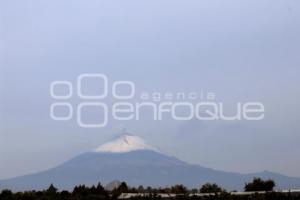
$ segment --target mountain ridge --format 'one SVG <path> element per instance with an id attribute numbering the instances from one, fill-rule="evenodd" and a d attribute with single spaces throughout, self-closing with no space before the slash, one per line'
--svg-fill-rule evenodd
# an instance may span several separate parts
<path id="1" fill-rule="evenodd" d="M 45 189 L 52 183 L 60 189 L 65 189 L 70 190 L 76 185 L 84 184 L 90 186 L 99 183 L 107 184 L 114 180 L 126 181 L 128 185 L 137 187 L 139 185 L 155 187 L 160 187 L 169 186 L 177 184 L 183 184 L 190 188 L 198 188 L 203 184 L 208 182 L 212 183 L 216 183 L 223 187 L 229 191 L 234 190 L 242 190 L 245 183 L 250 181 L 255 177 L 260 177 L 264 179 L 273 179 L 277 184 L 277 189 L 287 189 L 300 188 L 300 178 L 290 177 L 267 171 L 256 173 L 245 174 L 232 172 L 226 172 L 188 163 L 180 160 L 173 156 L 165 155 L 160 152 L 152 150 L 153 147 L 145 148 L 144 142 L 136 144 L 128 142 L 128 144 L 135 144 L 132 146 L 140 148 L 126 148 L 121 151 L 116 152 L 106 151 L 92 151 L 81 154 L 51 169 L 28 175 L 0 181 L 0 188 L 6 188 L 18 191 L 37 189 Z M 113 144 L 119 144 L 118 142 Z"/>

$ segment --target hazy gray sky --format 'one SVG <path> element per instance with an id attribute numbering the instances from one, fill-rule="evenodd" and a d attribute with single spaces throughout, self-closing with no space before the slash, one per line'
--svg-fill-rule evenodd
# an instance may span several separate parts
<path id="1" fill-rule="evenodd" d="M 186 161 L 228 171 L 249 172 L 268 170 L 300 177 L 300 130 L 299 126 L 300 98 L 299 86 L 300 62 L 300 2 L 296 0 L 251 0 L 243 1 L 225 0 L 181 1 L 177 0 L 151 1 L 126 0 L 118 1 L 50 0 L 46 1 L 12 0 L 2 0 L 0 6 L 0 179 L 31 173 L 52 167 L 82 152 L 92 149 L 119 133 L 120 127 L 125 127 L 131 132 L 144 138 L 164 151 Z M 262 101 L 266 108 L 266 119 L 258 122 L 239 121 L 235 122 L 203 122 L 196 120 L 181 122 L 169 120 L 159 122 L 148 120 L 123 122 L 113 121 L 106 128 L 98 129 L 79 129 L 74 120 L 62 123 L 51 120 L 49 116 L 49 106 L 53 102 L 49 94 L 50 83 L 55 80 L 68 80 L 74 82 L 80 73 L 106 73 L 111 80 L 130 80 L 135 82 L 138 91 L 186 91 L 211 91 L 216 93 L 218 100 L 232 104 L 238 101 Z"/>

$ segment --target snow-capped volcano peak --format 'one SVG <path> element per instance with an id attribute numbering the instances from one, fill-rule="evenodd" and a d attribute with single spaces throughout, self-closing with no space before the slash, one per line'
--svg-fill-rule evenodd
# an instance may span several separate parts
<path id="1" fill-rule="evenodd" d="M 139 150 L 147 150 L 158 151 L 156 148 L 149 145 L 141 138 L 137 136 L 126 134 L 116 139 L 106 143 L 98 147 L 93 151 L 96 152 L 103 152 L 118 153 L 122 153 Z"/>

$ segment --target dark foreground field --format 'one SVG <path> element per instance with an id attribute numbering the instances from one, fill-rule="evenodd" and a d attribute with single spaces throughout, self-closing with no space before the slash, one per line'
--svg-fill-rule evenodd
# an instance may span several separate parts
<path id="1" fill-rule="evenodd" d="M 232 195 L 228 193 L 224 193 L 215 195 L 207 196 L 180 195 L 178 195 L 171 197 L 162 197 L 156 194 L 150 194 L 146 196 L 139 196 L 126 198 L 122 198 L 121 196 L 110 195 L 94 194 L 75 194 L 69 193 L 65 191 L 59 193 L 37 192 L 12 193 L 7 191 L 3 191 L 0 196 L 0 200 L 109 200 L 122 199 L 145 200 L 173 199 L 176 200 L 300 200 L 300 194 L 296 194 L 288 193 L 290 194 L 276 193 L 259 194 L 245 195 Z"/>

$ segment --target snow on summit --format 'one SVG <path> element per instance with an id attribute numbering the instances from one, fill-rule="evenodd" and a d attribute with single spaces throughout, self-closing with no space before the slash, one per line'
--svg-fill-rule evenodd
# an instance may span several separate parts
<path id="1" fill-rule="evenodd" d="M 156 148 L 149 145 L 141 138 L 137 136 L 131 135 L 124 135 L 116 139 L 106 143 L 98 147 L 93 151 L 96 152 L 102 152 L 119 153 L 123 153 L 138 150 L 147 150 L 158 151 Z"/>

